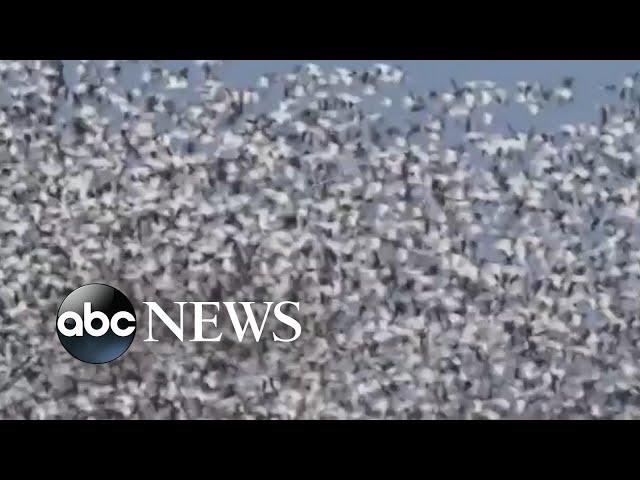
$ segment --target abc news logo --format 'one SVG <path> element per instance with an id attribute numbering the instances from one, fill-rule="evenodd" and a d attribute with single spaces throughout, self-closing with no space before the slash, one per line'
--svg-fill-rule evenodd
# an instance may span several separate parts
<path id="1" fill-rule="evenodd" d="M 108 285 L 94 283 L 80 287 L 67 296 L 58 309 L 56 328 L 59 340 L 68 353 L 77 359 L 88 363 L 99 364 L 111 362 L 125 353 L 132 344 L 136 334 L 137 322 L 134 308 L 128 298 L 120 291 Z M 288 327 L 293 331 L 290 337 L 282 337 L 272 331 L 273 342 L 293 342 L 301 335 L 301 327 L 299 322 L 282 311 L 285 305 L 290 305 L 299 310 L 299 303 L 287 301 L 277 302 L 263 302 L 267 309 L 259 324 L 252 307 L 255 302 L 172 302 L 179 306 L 179 323 L 175 320 L 155 302 L 142 302 L 148 307 L 148 336 L 144 342 L 158 342 L 153 336 L 153 320 L 160 320 L 176 338 L 184 342 L 184 322 L 185 306 L 190 305 L 193 309 L 194 337 L 188 341 L 197 342 L 218 342 L 222 340 L 222 332 L 214 336 L 206 336 L 204 331 L 205 323 L 218 327 L 218 315 L 213 313 L 205 314 L 205 307 L 212 312 L 218 312 L 224 307 L 232 324 L 236 338 L 242 342 L 250 328 L 256 343 L 262 339 L 265 324 L 271 312 L 277 321 Z"/>

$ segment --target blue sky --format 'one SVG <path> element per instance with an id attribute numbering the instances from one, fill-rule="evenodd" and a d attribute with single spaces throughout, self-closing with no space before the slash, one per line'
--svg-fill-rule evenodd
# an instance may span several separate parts
<path id="1" fill-rule="evenodd" d="M 261 73 L 290 71 L 297 65 L 313 62 L 325 68 L 340 66 L 351 68 L 365 68 L 379 62 L 403 66 L 407 74 L 407 86 L 420 95 L 434 89 L 449 88 L 451 77 L 460 82 L 472 80 L 491 80 L 508 89 L 513 89 L 519 80 L 538 81 L 557 86 L 565 76 L 575 77 L 575 102 L 559 109 L 546 109 L 540 116 L 533 118 L 525 112 L 522 106 L 513 106 L 508 109 L 503 120 L 522 130 L 532 126 L 539 130 L 555 130 L 565 123 L 598 121 L 598 107 L 611 98 L 611 94 L 603 91 L 602 87 L 609 83 L 620 83 L 625 76 L 640 70 L 640 60 L 601 60 L 597 61 L 581 60 L 430 60 L 423 61 L 386 60 L 248 60 L 226 61 L 221 74 L 223 79 L 238 87 L 253 87 Z M 160 62 L 173 68 L 186 66 L 190 61 L 170 61 Z M 139 66 L 134 69 L 134 77 L 140 74 Z M 72 65 L 78 62 L 70 61 Z"/>
<path id="2" fill-rule="evenodd" d="M 447 85 L 451 76 L 462 80 L 487 79 L 510 83 L 525 79 L 534 79 L 542 81 L 553 81 L 566 75 L 572 75 L 586 80 L 592 85 L 609 82 L 640 69 L 640 61 L 635 60 L 625 61 L 545 60 L 412 60 L 340 60 L 336 61 L 320 60 L 245 60 L 241 61 L 228 61 L 227 66 L 230 77 L 238 81 L 252 82 L 261 73 L 267 71 L 286 71 L 298 64 L 310 62 L 329 67 L 337 65 L 358 68 L 366 67 L 379 62 L 402 65 L 413 80 L 437 87 Z"/>
<path id="3" fill-rule="evenodd" d="M 597 61 L 583 60 L 427 60 L 420 61 L 386 60 L 343 60 L 335 61 L 319 60 L 262 60 L 246 61 L 229 61 L 225 68 L 225 77 L 246 86 L 253 85 L 261 73 L 271 71 L 278 72 L 290 70 L 296 65 L 311 62 L 326 67 L 339 66 L 362 68 L 380 62 L 403 66 L 408 76 L 408 85 L 419 93 L 425 93 L 433 89 L 449 87 L 451 77 L 460 82 L 471 80 L 492 80 L 507 88 L 514 88 L 517 81 L 524 80 L 558 84 L 567 76 L 575 77 L 576 102 L 559 110 L 544 112 L 539 118 L 533 119 L 528 115 L 519 115 L 516 110 L 511 113 L 511 120 L 516 124 L 526 121 L 540 128 L 552 128 L 571 121 L 596 121 L 598 106 L 612 95 L 602 91 L 602 86 L 608 83 L 620 83 L 626 75 L 640 70 L 640 61 L 634 60 Z"/>

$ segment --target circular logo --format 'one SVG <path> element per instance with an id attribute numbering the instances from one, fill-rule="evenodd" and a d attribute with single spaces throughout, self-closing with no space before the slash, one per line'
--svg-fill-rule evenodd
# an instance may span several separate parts
<path id="1" fill-rule="evenodd" d="M 129 300 L 122 292 L 108 285 L 94 283 L 80 287 L 69 294 L 60 305 L 57 314 L 56 328 L 59 340 L 68 353 L 77 359 L 87 363 L 97 364 L 108 363 L 118 358 L 127 351 L 133 341 L 136 331 L 136 320 L 134 308 Z"/>

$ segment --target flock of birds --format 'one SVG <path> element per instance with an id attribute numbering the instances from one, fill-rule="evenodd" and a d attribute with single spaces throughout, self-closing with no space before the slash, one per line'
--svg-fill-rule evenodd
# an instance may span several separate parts
<path id="1" fill-rule="evenodd" d="M 454 82 L 443 91 L 409 92 L 401 68 L 380 63 L 359 71 L 306 64 L 288 73 L 264 74 L 253 88 L 236 88 L 221 81 L 224 61 L 201 61 L 175 71 L 160 62 L 80 61 L 0 61 L 0 418 L 640 418 L 640 225 L 638 221 L 640 164 L 640 78 L 632 74 L 619 85 L 606 86 L 613 98 L 592 121 L 568 124 L 554 131 L 520 130 L 499 122 L 502 109 L 518 105 L 534 116 L 575 101 L 570 77 L 553 86 L 521 81 L 512 91 L 488 81 Z M 142 301 L 214 300 L 299 301 L 303 334 L 292 344 L 223 341 L 219 344 L 142 342 L 145 318 L 139 309 L 139 337 L 120 360 L 101 366 L 82 364 L 70 357 L 55 338 L 56 308 L 71 290 L 90 282 L 103 282 L 122 290 L 138 308 Z M 141 71 L 133 80 L 126 73 L 134 66 Z"/>

